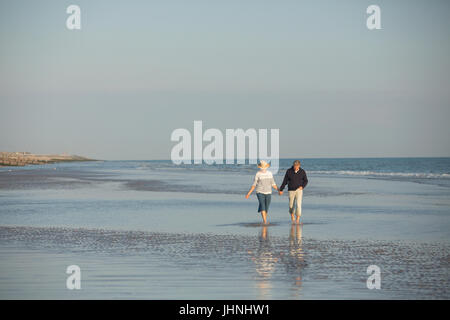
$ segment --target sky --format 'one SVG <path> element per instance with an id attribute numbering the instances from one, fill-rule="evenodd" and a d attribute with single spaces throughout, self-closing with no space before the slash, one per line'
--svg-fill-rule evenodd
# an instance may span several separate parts
<path id="1" fill-rule="evenodd" d="M 230 0 L 102 1 L 98 0 L 44 1 L 0 0 L 0 151 L 26 151 L 36 153 L 67 153 L 108 160 L 131 159 L 168 159 L 175 143 L 169 139 L 174 129 L 185 128 L 192 132 L 194 120 L 202 120 L 204 129 L 279 129 L 279 155 L 284 158 L 355 157 L 450 156 L 450 58 L 450 1 L 363 1 L 297 1 Z M 381 30 L 370 30 L 366 27 L 367 7 L 376 3 L 381 9 Z M 66 7 L 76 3 L 81 9 L 81 30 L 68 30 Z"/>

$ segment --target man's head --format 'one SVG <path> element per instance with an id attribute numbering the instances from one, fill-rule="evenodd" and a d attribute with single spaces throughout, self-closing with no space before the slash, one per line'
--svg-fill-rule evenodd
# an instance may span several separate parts
<path id="1" fill-rule="evenodd" d="M 298 170 L 300 168 L 301 164 L 302 163 L 298 160 L 296 160 L 293 162 L 293 166 L 294 170 Z"/>

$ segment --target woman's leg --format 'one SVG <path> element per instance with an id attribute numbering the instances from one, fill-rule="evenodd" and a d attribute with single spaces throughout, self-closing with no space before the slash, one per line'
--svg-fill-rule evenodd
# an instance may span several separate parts
<path id="1" fill-rule="evenodd" d="M 265 211 L 261 211 L 261 215 L 263 220 L 263 224 L 267 224 L 267 212 Z"/>
<path id="2" fill-rule="evenodd" d="M 264 220 L 264 224 L 267 224 L 267 213 L 268 215 L 269 208 L 271 201 L 271 194 L 266 194 L 265 197 L 265 218 L 262 220 Z"/>
<path id="3" fill-rule="evenodd" d="M 258 211 L 260 212 L 263 220 L 263 222 L 265 225 L 267 221 L 266 214 L 266 202 L 265 195 L 260 193 L 257 193 L 257 196 L 259 203 Z"/>
<path id="4" fill-rule="evenodd" d="M 268 213 L 270 204 L 271 202 L 271 194 L 267 194 L 266 197 L 266 213 Z"/>
<path id="5" fill-rule="evenodd" d="M 264 194 L 264 199 L 265 209 L 263 213 L 263 218 L 264 224 L 267 224 L 267 216 L 271 200 L 271 194 Z"/>

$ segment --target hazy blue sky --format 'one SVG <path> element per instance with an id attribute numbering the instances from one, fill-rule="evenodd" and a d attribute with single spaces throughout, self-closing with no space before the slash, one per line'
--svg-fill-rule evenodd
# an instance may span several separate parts
<path id="1" fill-rule="evenodd" d="M 45 153 L 65 152 L 103 159 L 168 159 L 174 143 L 170 141 L 170 133 L 178 127 L 193 130 L 193 120 L 203 120 L 204 128 L 280 128 L 280 156 L 288 157 L 446 156 L 450 156 L 450 17 L 450 1 L 274 1 L 187 0 L 143 1 L 36 1 L 0 0 L 0 150 Z M 65 27 L 66 7 L 74 3 L 81 7 L 82 31 L 70 31 Z M 381 30 L 370 31 L 366 27 L 366 9 L 371 3 L 381 6 Z"/>

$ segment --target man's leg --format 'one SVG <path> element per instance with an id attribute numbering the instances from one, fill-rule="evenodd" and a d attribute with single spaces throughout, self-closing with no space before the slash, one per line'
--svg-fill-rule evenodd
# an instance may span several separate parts
<path id="1" fill-rule="evenodd" d="M 295 220 L 294 214 L 295 212 L 294 206 L 295 196 L 295 191 L 288 191 L 289 195 L 289 212 L 291 216 L 291 219 L 294 224 Z"/>
<path id="2" fill-rule="evenodd" d="M 302 210 L 301 208 L 302 204 L 302 200 L 303 190 L 297 190 L 296 193 L 296 215 L 297 215 L 296 219 L 296 223 L 300 223 L 299 222 L 301 216 Z"/>

